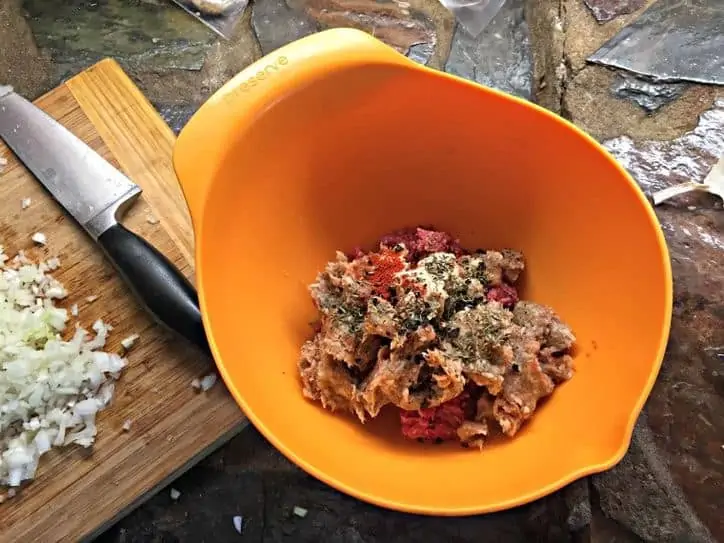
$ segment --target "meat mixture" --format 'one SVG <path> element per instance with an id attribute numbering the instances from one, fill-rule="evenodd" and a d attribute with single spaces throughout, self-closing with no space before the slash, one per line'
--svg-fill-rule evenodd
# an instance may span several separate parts
<path id="1" fill-rule="evenodd" d="M 522 253 L 510 249 L 465 251 L 450 234 L 423 228 L 411 228 L 383 237 L 375 251 L 365 252 L 358 249 L 348 256 L 339 252 L 309 288 L 320 317 L 315 336 L 304 344 L 298 366 L 305 396 L 328 409 L 353 413 L 363 422 L 378 415 L 385 405 L 399 409 L 403 436 L 425 442 L 459 441 L 466 446 L 482 447 L 489 433 L 497 428 L 508 436 L 514 436 L 535 410 L 540 400 L 553 392 L 555 386 L 571 378 L 574 371 L 570 350 L 576 340 L 571 330 L 550 308 L 519 299 L 515 285 L 525 265 Z"/>

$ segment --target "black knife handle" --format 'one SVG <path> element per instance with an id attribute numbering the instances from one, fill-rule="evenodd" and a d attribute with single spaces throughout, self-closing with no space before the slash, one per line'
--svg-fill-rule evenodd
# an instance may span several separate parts
<path id="1" fill-rule="evenodd" d="M 204 329 L 196 290 L 184 275 L 161 253 L 146 241 L 120 224 L 115 224 L 100 235 L 98 242 L 139 300 L 157 321 L 189 340 L 208 354 L 211 354 Z"/>

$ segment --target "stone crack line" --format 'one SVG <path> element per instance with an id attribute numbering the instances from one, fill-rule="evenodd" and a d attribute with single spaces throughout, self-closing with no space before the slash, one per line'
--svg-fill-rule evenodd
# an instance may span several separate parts
<path id="1" fill-rule="evenodd" d="M 566 0 L 559 0 L 558 5 L 558 23 L 560 23 L 560 32 L 562 32 L 563 38 L 561 45 L 561 51 L 560 62 L 555 71 L 557 82 L 560 87 L 560 93 L 558 97 L 558 109 L 562 117 L 571 120 L 572 116 L 571 112 L 567 110 L 565 99 L 566 94 L 568 91 L 568 83 L 571 74 L 575 75 L 572 63 L 567 53 L 568 41 L 568 35 L 567 28 L 568 24 L 566 6 Z"/>

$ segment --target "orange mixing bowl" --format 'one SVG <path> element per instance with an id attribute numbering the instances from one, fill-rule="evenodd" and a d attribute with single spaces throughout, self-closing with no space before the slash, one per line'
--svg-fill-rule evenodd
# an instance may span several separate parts
<path id="1" fill-rule="evenodd" d="M 253 424 L 286 456 L 317 478 L 353 496 L 389 508 L 425 514 L 464 515 L 504 509 L 538 498 L 580 477 L 615 466 L 628 448 L 633 426 L 655 380 L 668 338 L 672 303 L 671 271 L 665 242 L 654 214 L 636 184 L 600 145 L 566 121 L 528 102 L 418 65 L 363 32 L 337 28 L 304 38 L 258 61 L 226 84 L 197 112 L 178 139 L 173 160 L 192 214 L 196 237 L 197 278 L 206 328 L 217 364 L 230 391 Z M 306 287 L 336 252 L 371 243 L 392 229 L 427 223 L 456 235 L 467 248 L 515 248 L 523 251 L 528 261 L 522 297 L 553 306 L 577 334 L 576 376 L 558 389 L 514 439 L 495 441 L 482 451 L 461 449 L 458 445 L 428 446 L 403 440 L 394 411 L 363 425 L 348 416 L 331 413 L 302 397 L 296 367 L 301 345 L 313 334 L 309 324 L 317 317 Z"/>

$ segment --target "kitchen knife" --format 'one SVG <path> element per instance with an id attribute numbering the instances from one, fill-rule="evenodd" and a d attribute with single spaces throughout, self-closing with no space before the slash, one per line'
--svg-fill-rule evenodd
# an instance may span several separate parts
<path id="1" fill-rule="evenodd" d="M 209 349 L 203 326 L 196 290 L 186 278 L 169 260 L 150 244 L 120 224 L 119 220 L 141 193 L 141 189 L 73 134 L 37 107 L 7 87 L 0 87 L 0 136 L 49 192 L 101 247 L 139 300 L 157 321 L 186 338 L 208 353 Z"/>

